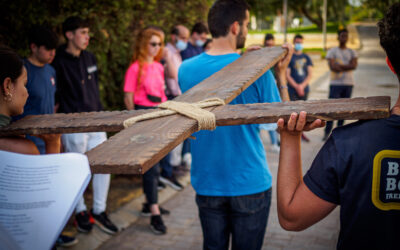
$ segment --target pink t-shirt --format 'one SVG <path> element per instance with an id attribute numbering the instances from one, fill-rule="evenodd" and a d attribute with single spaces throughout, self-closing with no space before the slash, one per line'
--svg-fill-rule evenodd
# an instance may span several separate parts
<path id="1" fill-rule="evenodd" d="M 162 65 L 158 62 L 144 63 L 142 69 L 140 89 L 136 90 L 138 81 L 139 67 L 138 61 L 135 61 L 128 69 L 125 75 L 124 88 L 124 92 L 134 92 L 134 105 L 140 105 L 150 107 L 156 106 L 160 103 L 153 102 L 148 99 L 148 95 L 149 95 L 161 98 L 162 102 L 165 102 L 167 99 L 164 89 L 165 89 L 164 78 L 164 69 Z"/>

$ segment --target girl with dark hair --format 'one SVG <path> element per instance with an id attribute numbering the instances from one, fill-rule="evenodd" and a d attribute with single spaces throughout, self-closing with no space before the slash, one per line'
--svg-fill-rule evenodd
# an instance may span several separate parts
<path id="1" fill-rule="evenodd" d="M 160 62 L 163 48 L 163 36 L 159 31 L 153 28 L 148 28 L 141 31 L 138 36 L 135 45 L 133 60 L 125 75 L 124 90 L 125 94 L 124 99 L 125 104 L 128 110 L 137 109 L 150 109 L 167 100 L 164 89 L 165 84 L 164 79 L 164 69 Z M 162 220 L 161 214 L 169 214 L 169 211 L 160 208 L 158 204 L 158 195 L 157 190 L 159 175 L 159 165 L 158 163 L 143 175 L 143 188 L 146 198 L 146 202 L 143 206 L 142 214 L 147 216 L 151 215 L 151 222 L 150 226 L 154 233 L 159 234 L 165 234 L 167 229 Z"/>
<path id="2" fill-rule="evenodd" d="M 23 64 L 23 62 L 16 53 L 7 47 L 0 46 L 0 81 L 1 85 L 0 90 L 0 127 L 8 126 L 11 122 L 11 116 L 21 115 L 23 113 L 25 104 L 29 96 L 26 88 L 27 80 L 27 72 Z M 32 141 L 22 137 L 15 136 L 13 137 L 0 137 L 0 150 L 24 154 L 40 154 L 38 149 Z M 56 153 L 60 153 L 60 134 L 48 134 L 46 135 L 38 135 L 45 143 L 45 149 L 47 154 Z M 58 238 L 56 243 L 57 245 L 70 246 L 74 245 L 79 241 L 75 238 L 61 234 Z"/>
<path id="3" fill-rule="evenodd" d="M 7 126 L 11 121 L 11 116 L 19 115 L 23 113 L 24 107 L 28 97 L 28 93 L 25 86 L 27 82 L 27 73 L 22 61 L 15 52 L 8 48 L 2 46 L 0 49 L 0 80 L 1 84 L 0 95 L 0 127 Z M 39 151 L 33 142 L 27 139 L 20 137 L 2 137 L 0 140 L 0 150 L 26 154 L 39 154 Z M 60 135 L 39 135 L 45 141 L 46 147 L 46 153 L 60 153 Z"/>

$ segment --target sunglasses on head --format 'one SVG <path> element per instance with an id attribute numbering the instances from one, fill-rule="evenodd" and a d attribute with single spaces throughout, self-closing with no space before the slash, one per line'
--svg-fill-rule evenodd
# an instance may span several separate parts
<path id="1" fill-rule="evenodd" d="M 162 43 L 158 43 L 152 42 L 149 44 L 153 47 L 154 47 L 158 46 L 161 47 Z"/>

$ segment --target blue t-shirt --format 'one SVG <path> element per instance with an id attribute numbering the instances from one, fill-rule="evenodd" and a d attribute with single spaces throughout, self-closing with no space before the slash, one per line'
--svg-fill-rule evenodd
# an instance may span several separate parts
<path id="1" fill-rule="evenodd" d="M 253 194 L 267 190 L 271 187 L 272 178 L 267 164 L 265 151 L 259 135 L 259 124 L 252 124 L 250 125 L 245 125 L 218 127 L 213 131 L 201 131 L 194 134 L 197 140 L 191 140 L 192 161 L 191 176 L 191 182 L 197 194 L 211 196 L 236 196 Z M 182 63 L 179 70 L 178 75 L 179 82 L 182 92 L 186 91 L 240 57 L 237 53 L 214 56 L 203 53 Z M 268 71 L 231 102 L 231 104 L 240 104 L 274 102 L 281 102 L 280 97 L 272 72 Z"/>
<path id="2" fill-rule="evenodd" d="M 290 68 L 291 72 L 291 76 L 294 80 L 295 82 L 299 84 L 301 83 L 307 78 L 308 74 L 308 66 L 313 66 L 312 62 L 309 56 L 303 53 L 301 55 L 293 54 L 293 55 L 290 62 L 288 67 Z M 294 91 L 293 94 L 295 90 L 289 83 L 288 85 L 289 91 Z M 305 89 L 305 93 L 309 91 L 309 86 L 307 85 Z"/>
<path id="3" fill-rule="evenodd" d="M 194 46 L 189 42 L 188 41 L 188 45 L 186 49 L 180 52 L 182 58 L 182 62 L 183 61 L 192 57 L 199 55 L 199 54 L 203 53 L 204 49 L 202 47 Z"/>
<path id="4" fill-rule="evenodd" d="M 29 62 L 26 58 L 24 61 L 24 65 L 26 68 L 28 76 L 28 79 L 26 87 L 28 91 L 29 96 L 26 103 L 24 107 L 24 114 L 14 117 L 14 120 L 18 120 L 28 115 L 54 114 L 56 83 L 56 74 L 54 69 L 50 64 L 46 64 L 42 67 L 36 66 Z M 41 154 L 45 154 L 45 145 L 43 141 L 39 138 L 32 136 L 27 136 L 27 138 L 31 140 L 35 143 L 39 150 Z"/>
<path id="5" fill-rule="evenodd" d="M 399 245 L 398 240 L 400 232 L 400 116 L 393 115 L 386 119 L 357 122 L 334 130 L 331 136 L 317 155 L 310 169 L 304 177 L 304 182 L 313 193 L 322 199 L 332 203 L 340 205 L 340 220 L 341 228 L 337 248 L 342 249 L 394 249 Z"/>

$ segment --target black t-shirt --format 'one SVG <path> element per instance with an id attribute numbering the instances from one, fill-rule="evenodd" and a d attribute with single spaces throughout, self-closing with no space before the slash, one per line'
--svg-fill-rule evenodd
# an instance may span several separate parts
<path id="1" fill-rule="evenodd" d="M 102 106 L 100 100 L 98 81 L 98 69 L 94 55 L 86 51 L 82 51 L 79 57 L 74 56 L 65 51 L 66 46 L 62 46 L 57 51 L 56 56 L 52 65 L 56 69 L 57 81 L 56 101 L 59 105 L 58 113 L 88 112 L 97 111 L 102 111 Z"/>
<path id="2" fill-rule="evenodd" d="M 360 121 L 334 130 L 332 135 L 322 148 L 316 157 L 310 169 L 304 177 L 304 182 L 313 193 L 324 200 L 341 206 L 340 215 L 341 228 L 337 248 L 342 249 L 396 249 L 400 247 L 399 239 L 400 231 L 400 116 L 394 115 L 386 119 L 366 121 Z"/>

